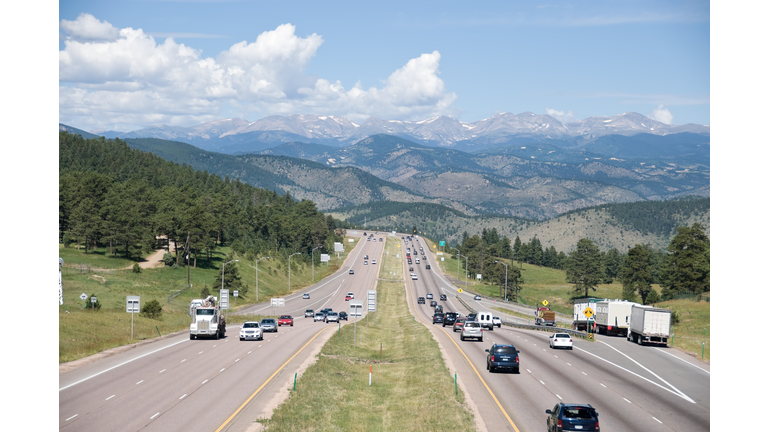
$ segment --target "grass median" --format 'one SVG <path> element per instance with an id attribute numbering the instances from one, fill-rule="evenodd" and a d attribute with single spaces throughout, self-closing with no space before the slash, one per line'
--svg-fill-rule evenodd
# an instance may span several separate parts
<path id="1" fill-rule="evenodd" d="M 377 297 L 378 305 L 374 326 L 373 316 L 358 321 L 356 333 L 353 324 L 346 325 L 325 344 L 316 363 L 307 369 L 286 401 L 276 409 L 270 419 L 260 420 L 271 431 L 321 431 L 325 430 L 374 431 L 475 430 L 474 418 L 466 405 L 463 392 L 456 392 L 453 376 L 445 366 L 437 344 L 430 332 L 408 312 L 401 263 L 395 256 L 398 252 L 396 241 L 389 239 L 386 243 L 384 258 L 380 268 Z M 369 367 L 373 367 L 372 386 L 368 385 Z"/>

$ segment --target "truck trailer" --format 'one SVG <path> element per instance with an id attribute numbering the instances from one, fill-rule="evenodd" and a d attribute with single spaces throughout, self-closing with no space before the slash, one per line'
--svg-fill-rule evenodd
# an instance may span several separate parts
<path id="1" fill-rule="evenodd" d="M 595 303 L 594 316 L 598 334 L 627 336 L 631 314 L 633 305 L 637 305 L 637 303 L 623 300 L 603 300 Z"/>
<path id="2" fill-rule="evenodd" d="M 627 335 L 627 340 L 636 342 L 641 345 L 646 344 L 654 344 L 667 346 L 667 341 L 670 336 L 671 324 L 671 312 L 670 310 L 635 304 L 632 307 L 629 328 Z"/>
<path id="3" fill-rule="evenodd" d="M 574 300 L 573 326 L 575 330 L 586 331 L 588 330 L 589 323 L 594 323 L 595 303 L 604 299 L 592 298 L 583 298 Z M 592 319 L 588 318 L 584 313 L 584 310 L 588 307 L 593 311 Z"/>
<path id="4" fill-rule="evenodd" d="M 192 310 L 192 317 L 193 321 L 190 327 L 190 341 L 200 337 L 208 337 L 216 339 L 224 338 L 226 330 L 226 323 L 221 310 L 217 303 L 217 298 L 209 295 L 200 306 L 191 306 Z"/>

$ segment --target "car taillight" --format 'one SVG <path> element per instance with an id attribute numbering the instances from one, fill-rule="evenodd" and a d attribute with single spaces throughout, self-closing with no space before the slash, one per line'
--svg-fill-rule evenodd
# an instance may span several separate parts
<path id="1" fill-rule="evenodd" d="M 598 431 L 600 430 L 599 423 L 599 421 L 595 423 L 595 430 Z"/>
<path id="2" fill-rule="evenodd" d="M 558 428 L 562 428 L 562 420 L 559 419 L 558 418 L 557 423 Z"/>
<path id="3" fill-rule="evenodd" d="M 519 357 L 517 356 L 516 355 L 515 362 L 519 362 Z"/>
<path id="4" fill-rule="evenodd" d="M 559 340 L 555 339 L 554 338 L 554 342 L 557 342 Z"/>

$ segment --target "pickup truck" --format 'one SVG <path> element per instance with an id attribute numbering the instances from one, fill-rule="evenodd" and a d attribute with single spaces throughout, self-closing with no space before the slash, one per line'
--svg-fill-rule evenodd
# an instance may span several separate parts
<path id="1" fill-rule="evenodd" d="M 289 315 L 283 315 L 279 317 L 278 322 L 278 326 L 288 325 L 289 326 L 293 326 L 293 318 Z"/>

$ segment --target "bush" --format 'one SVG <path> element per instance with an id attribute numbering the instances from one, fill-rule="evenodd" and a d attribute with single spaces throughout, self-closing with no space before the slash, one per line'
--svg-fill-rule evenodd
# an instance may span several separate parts
<path id="1" fill-rule="evenodd" d="M 210 295 L 210 291 L 206 284 L 203 289 L 202 289 L 200 294 L 202 299 L 204 299 L 206 298 Z"/>
<path id="2" fill-rule="evenodd" d="M 133 273 L 141 273 L 141 268 L 139 264 L 135 262 L 132 269 Z"/>
<path id="3" fill-rule="evenodd" d="M 671 324 L 674 325 L 678 324 L 680 321 L 679 313 L 677 311 L 673 310 L 671 312 Z"/>
<path id="4" fill-rule="evenodd" d="M 167 266 L 172 267 L 176 262 L 175 255 L 169 252 L 166 252 L 163 256 L 162 260 L 165 266 Z"/>
<path id="5" fill-rule="evenodd" d="M 661 301 L 661 298 L 657 292 L 653 289 L 651 289 L 651 290 L 648 295 L 647 295 L 645 304 L 650 305 L 648 304 L 653 304 L 657 303 Z"/>
<path id="6" fill-rule="evenodd" d="M 162 316 L 162 307 L 157 300 L 151 300 L 144 305 L 141 309 L 141 316 L 153 319 L 160 319 Z"/>
<path id="7" fill-rule="evenodd" d="M 86 307 L 87 309 L 91 309 L 96 311 L 100 310 L 101 306 L 101 305 L 98 299 L 98 297 L 96 303 L 91 303 L 91 297 L 96 297 L 95 293 L 90 295 L 86 301 Z"/>
<path id="8" fill-rule="evenodd" d="M 68 231 L 63 234 L 62 242 L 65 248 L 69 248 L 69 244 L 71 243 L 71 237 Z"/>

